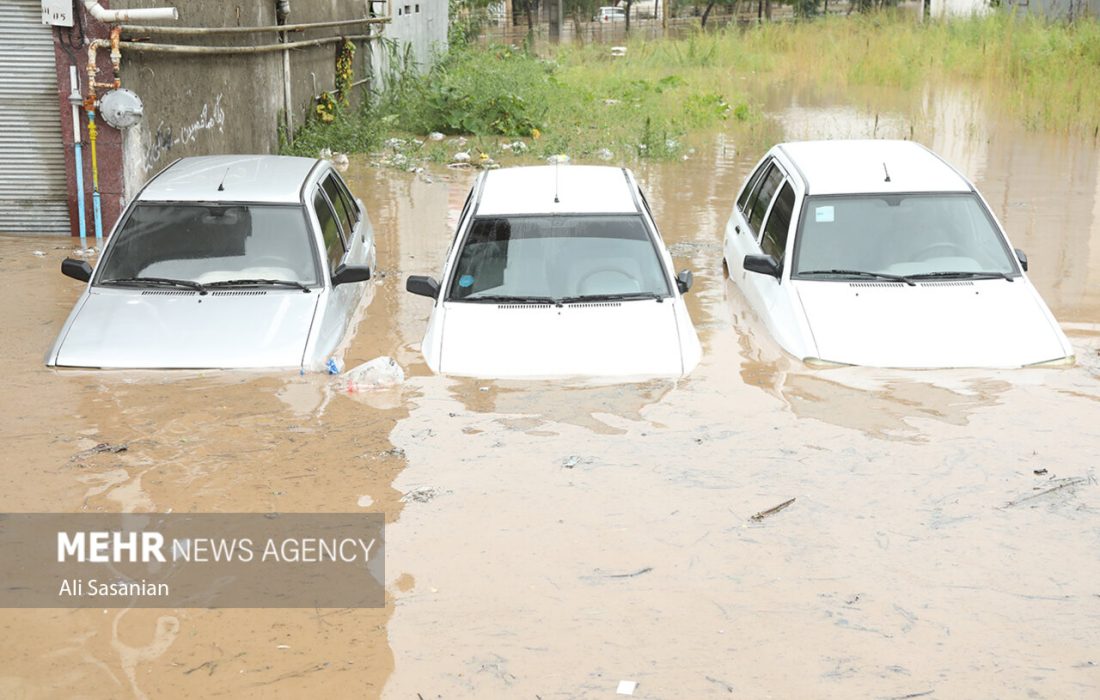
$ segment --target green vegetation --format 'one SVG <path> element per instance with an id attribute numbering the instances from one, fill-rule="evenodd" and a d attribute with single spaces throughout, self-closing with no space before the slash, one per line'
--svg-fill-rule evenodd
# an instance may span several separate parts
<path id="1" fill-rule="evenodd" d="M 545 58 L 515 47 L 466 45 L 455 31 L 456 47 L 423 77 L 405 69 L 394 55 L 388 90 L 357 114 L 338 108 L 331 124 L 314 121 L 299 132 L 287 152 L 313 154 L 325 146 L 340 152 L 377 149 L 388 135 L 399 166 L 417 159 L 450 161 L 455 144 L 424 139 L 430 132 L 469 136 L 472 157 L 498 158 L 505 149 L 541 157 L 562 152 L 579 159 L 602 156 L 668 158 L 680 155 L 685 134 L 723 128 L 742 140 L 759 140 L 769 133 L 765 119 L 749 96 L 767 83 L 809 81 L 820 87 L 877 86 L 915 90 L 931 82 L 955 81 L 988 95 L 993 106 L 1002 105 L 1031 128 L 1091 132 L 1100 127 L 1100 24 L 1090 20 L 1064 26 L 1000 14 L 979 19 L 919 24 L 902 14 L 882 13 L 693 34 L 676 40 L 630 40 L 624 57 L 613 57 L 607 45 L 553 47 Z"/>

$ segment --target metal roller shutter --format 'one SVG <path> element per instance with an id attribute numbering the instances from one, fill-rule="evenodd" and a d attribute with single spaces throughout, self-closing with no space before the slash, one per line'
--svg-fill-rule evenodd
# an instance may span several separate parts
<path id="1" fill-rule="evenodd" d="M 66 169 L 61 131 L 52 30 L 41 22 L 42 12 L 40 0 L 1 0 L 0 5 L 0 66 L 4 67 L 0 80 L 0 233 L 66 234 L 70 232 L 67 199 Z"/>

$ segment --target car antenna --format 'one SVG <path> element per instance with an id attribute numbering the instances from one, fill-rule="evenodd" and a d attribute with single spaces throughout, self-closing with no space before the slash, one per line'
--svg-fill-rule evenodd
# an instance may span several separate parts
<path id="1" fill-rule="evenodd" d="M 558 189 L 558 185 L 560 164 L 560 158 L 555 158 L 555 177 L 554 204 L 560 204 Z"/>
<path id="2" fill-rule="evenodd" d="M 221 180 L 217 189 L 218 192 L 224 191 L 224 184 L 225 180 L 228 175 L 230 169 L 228 166 Z"/>
<path id="3" fill-rule="evenodd" d="M 883 162 L 883 167 L 885 175 L 885 182 L 891 182 L 891 178 L 889 173 L 885 162 Z"/>

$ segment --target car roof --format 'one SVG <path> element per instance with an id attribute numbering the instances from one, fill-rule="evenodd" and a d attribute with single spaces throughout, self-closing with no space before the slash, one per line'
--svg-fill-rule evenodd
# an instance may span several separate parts
<path id="1" fill-rule="evenodd" d="M 819 141 L 788 142 L 777 146 L 795 166 L 806 182 L 810 194 L 834 194 L 932 192 L 967 192 L 972 190 L 970 183 L 940 157 L 918 143 L 900 140 L 831 140 Z"/>
<path id="2" fill-rule="evenodd" d="M 522 215 L 576 213 L 638 213 L 639 208 L 632 191 L 632 185 L 625 169 L 611 166 L 567 165 L 551 165 L 503 168 L 486 172 L 476 215 Z"/>
<path id="3" fill-rule="evenodd" d="M 300 203 L 303 185 L 319 161 L 312 158 L 263 155 L 229 155 L 225 156 L 205 156 L 181 158 L 153 179 L 138 196 L 138 201 L 216 201 L 282 203 Z"/>

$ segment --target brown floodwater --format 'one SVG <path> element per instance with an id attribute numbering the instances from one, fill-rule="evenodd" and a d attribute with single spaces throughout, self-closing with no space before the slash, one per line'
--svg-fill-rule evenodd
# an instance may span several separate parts
<path id="1" fill-rule="evenodd" d="M 347 367 L 383 354 L 394 356 L 410 376 L 398 389 L 348 396 L 319 374 L 52 372 L 41 361 L 81 288 L 57 271 L 69 239 L 0 237 L 0 268 L 7 302 L 1 311 L 0 512 L 166 511 L 181 512 L 385 512 L 387 521 L 387 604 L 378 610 L 5 610 L 0 620 L 0 698 L 241 697 L 544 698 L 613 697 L 620 679 L 639 682 L 635 697 L 983 697 L 1096 698 L 1100 693 L 1100 496 L 1094 475 L 1100 450 L 1100 148 L 1095 141 L 1026 131 L 984 109 L 976 95 L 949 87 L 906 93 L 851 91 L 840 100 L 788 85 L 763 96 L 779 137 L 912 136 L 945 155 L 976 181 L 1017 246 L 1029 252 L 1032 279 L 1061 322 L 1077 352 L 1077 366 L 1058 370 L 908 372 L 862 369 L 809 370 L 779 350 L 721 272 L 720 234 L 739 183 L 762 151 L 721 135 L 692 140 L 695 151 L 683 162 L 634 164 L 678 265 L 696 271 L 688 303 L 705 348 L 704 360 L 687 380 L 619 385 L 558 385 L 456 379 L 431 375 L 417 352 L 430 302 L 402 291 L 408 273 L 437 273 L 473 172 L 398 173 L 356 158 L 346 176 L 375 221 L 381 269 L 345 357 Z M 83 452 L 101 442 L 129 446 L 118 454 Z M 791 506 L 757 522 L 750 517 L 791 499 Z M 1073 476 L 1079 485 L 1037 495 Z"/>

